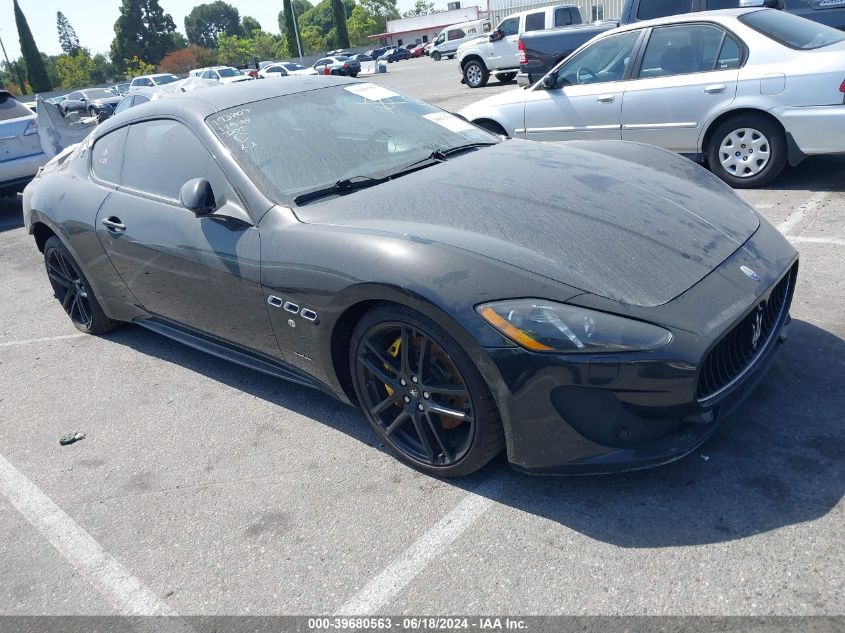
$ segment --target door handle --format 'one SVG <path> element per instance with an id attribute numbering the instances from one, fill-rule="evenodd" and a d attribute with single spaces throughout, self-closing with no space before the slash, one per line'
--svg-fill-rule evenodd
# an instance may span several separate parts
<path id="1" fill-rule="evenodd" d="M 126 229 L 125 225 L 121 222 L 119 218 L 112 216 L 101 221 L 101 224 L 105 226 L 109 231 L 114 232 L 122 232 Z"/>
<path id="2" fill-rule="evenodd" d="M 726 92 L 726 84 L 717 84 L 708 86 L 704 89 L 705 94 L 721 94 Z"/>
<path id="3" fill-rule="evenodd" d="M 597 97 L 597 102 L 602 103 L 612 103 L 615 99 L 615 95 L 611 94 L 606 94 L 608 95 L 601 95 Z"/>

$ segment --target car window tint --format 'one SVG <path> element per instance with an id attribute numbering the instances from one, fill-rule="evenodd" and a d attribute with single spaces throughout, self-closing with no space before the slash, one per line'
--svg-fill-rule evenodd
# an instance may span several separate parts
<path id="1" fill-rule="evenodd" d="M 574 56 L 569 58 L 558 70 L 556 84 L 557 88 L 573 85 L 619 81 L 623 79 L 635 45 L 640 35 L 640 31 L 628 31 L 620 34 L 603 38 Z"/>
<path id="2" fill-rule="evenodd" d="M 72 92 L 67 98 L 67 100 L 79 100 L 81 96 L 81 92 Z"/>
<path id="3" fill-rule="evenodd" d="M 466 34 L 463 30 L 459 29 L 455 29 L 448 31 L 446 39 L 451 40 L 464 38 Z"/>
<path id="4" fill-rule="evenodd" d="M 554 27 L 566 26 L 572 24 L 572 18 L 569 9 L 563 8 L 557 8 L 554 13 Z"/>
<path id="5" fill-rule="evenodd" d="M 519 17 L 515 18 L 510 18 L 502 22 L 499 28 L 504 36 L 516 35 L 519 31 Z"/>
<path id="6" fill-rule="evenodd" d="M 197 137 L 183 124 L 168 120 L 156 120 L 133 124 L 130 128 L 127 139 L 127 149 L 121 184 L 136 190 L 177 200 L 182 186 L 192 178 L 205 177 L 210 181 L 217 197 L 225 188 L 225 180 L 219 167 Z"/>
<path id="7" fill-rule="evenodd" d="M 740 4 L 740 0 L 707 0 L 706 5 L 706 10 L 718 10 L 723 9 L 738 8 Z"/>
<path id="8" fill-rule="evenodd" d="M 812 50 L 840 42 L 845 41 L 845 33 L 828 26 L 777 10 L 768 9 L 742 14 L 738 19 L 746 25 L 779 43 L 790 48 L 801 50 Z"/>
<path id="9" fill-rule="evenodd" d="M 114 184 L 120 184 L 120 178 L 128 127 L 123 127 L 100 138 L 94 143 L 91 153 L 91 165 L 93 174 L 99 179 Z"/>
<path id="10" fill-rule="evenodd" d="M 31 110 L 21 103 L 8 93 L 0 93 L 0 120 L 8 120 L 28 116 L 33 114 Z"/>
<path id="11" fill-rule="evenodd" d="M 693 0 L 641 0 L 637 12 L 637 19 L 644 20 L 691 12 L 693 7 Z"/>
<path id="12" fill-rule="evenodd" d="M 126 97 L 122 99 L 116 108 L 114 114 L 117 114 L 132 107 L 134 97 Z"/>
<path id="13" fill-rule="evenodd" d="M 525 31 L 543 30 L 545 27 L 545 12 L 536 12 L 538 13 L 533 13 L 526 16 Z"/>
<path id="14" fill-rule="evenodd" d="M 733 37 L 727 36 L 724 41 L 719 56 L 716 67 L 719 70 L 726 69 L 739 68 L 742 56 L 742 51 L 737 41 Z"/>
<path id="15" fill-rule="evenodd" d="M 712 25 L 696 24 L 683 25 L 655 28 L 652 32 L 645 50 L 639 74 L 641 78 L 661 77 L 709 71 L 713 69 L 724 33 L 722 29 Z"/>

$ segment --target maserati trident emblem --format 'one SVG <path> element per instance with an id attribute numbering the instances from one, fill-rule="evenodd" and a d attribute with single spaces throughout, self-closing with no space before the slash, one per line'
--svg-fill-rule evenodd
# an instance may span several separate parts
<path id="1" fill-rule="evenodd" d="M 747 276 L 754 281 L 759 282 L 761 279 L 759 275 L 755 271 L 749 267 L 744 265 L 740 267 L 740 268 L 743 273 Z"/>
<path id="2" fill-rule="evenodd" d="M 410 393 L 412 397 L 417 398 L 419 398 L 419 391 L 416 389 L 411 389 Z"/>
<path id="3" fill-rule="evenodd" d="M 752 326 L 752 334 L 751 343 L 752 351 L 755 351 L 759 343 L 762 332 L 763 310 L 763 306 L 761 303 L 757 308 Z"/>

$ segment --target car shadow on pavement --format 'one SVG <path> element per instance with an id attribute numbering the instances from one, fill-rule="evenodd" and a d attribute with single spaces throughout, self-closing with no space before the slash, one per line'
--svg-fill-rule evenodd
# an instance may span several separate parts
<path id="1" fill-rule="evenodd" d="M 832 155 L 830 156 L 813 156 L 806 159 L 795 167 L 787 167 L 767 188 L 773 190 L 807 190 L 822 192 L 845 192 L 845 155 Z"/>
<path id="2" fill-rule="evenodd" d="M 442 481 L 523 511 L 558 523 L 592 538 L 623 547 L 665 547 L 729 541 L 816 519 L 830 512 L 841 499 L 845 486 L 843 414 L 845 407 L 845 342 L 835 335 L 806 322 L 794 321 L 790 339 L 783 345 L 768 376 L 738 411 L 722 421 L 713 438 L 691 455 L 661 468 L 618 475 L 567 477 L 533 477 L 510 470 L 504 455 L 471 477 Z M 207 355 L 139 328 L 123 327 L 107 337 L 114 342 L 186 368 L 254 396 L 321 422 L 367 445 L 384 449 L 360 412 L 318 392 L 279 380 Z"/>
<path id="3" fill-rule="evenodd" d="M 24 226 L 22 211 L 22 196 L 18 195 L 6 196 L 0 197 L 0 232 L 13 230 Z"/>

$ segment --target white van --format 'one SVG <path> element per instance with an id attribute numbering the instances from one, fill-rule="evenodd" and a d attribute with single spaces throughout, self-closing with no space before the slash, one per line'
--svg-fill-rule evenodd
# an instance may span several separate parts
<path id="1" fill-rule="evenodd" d="M 452 25 L 442 30 L 435 39 L 430 50 L 430 57 L 437 62 L 444 56 L 454 59 L 458 47 L 463 43 L 489 34 L 493 28 L 490 20 L 475 20 Z"/>

